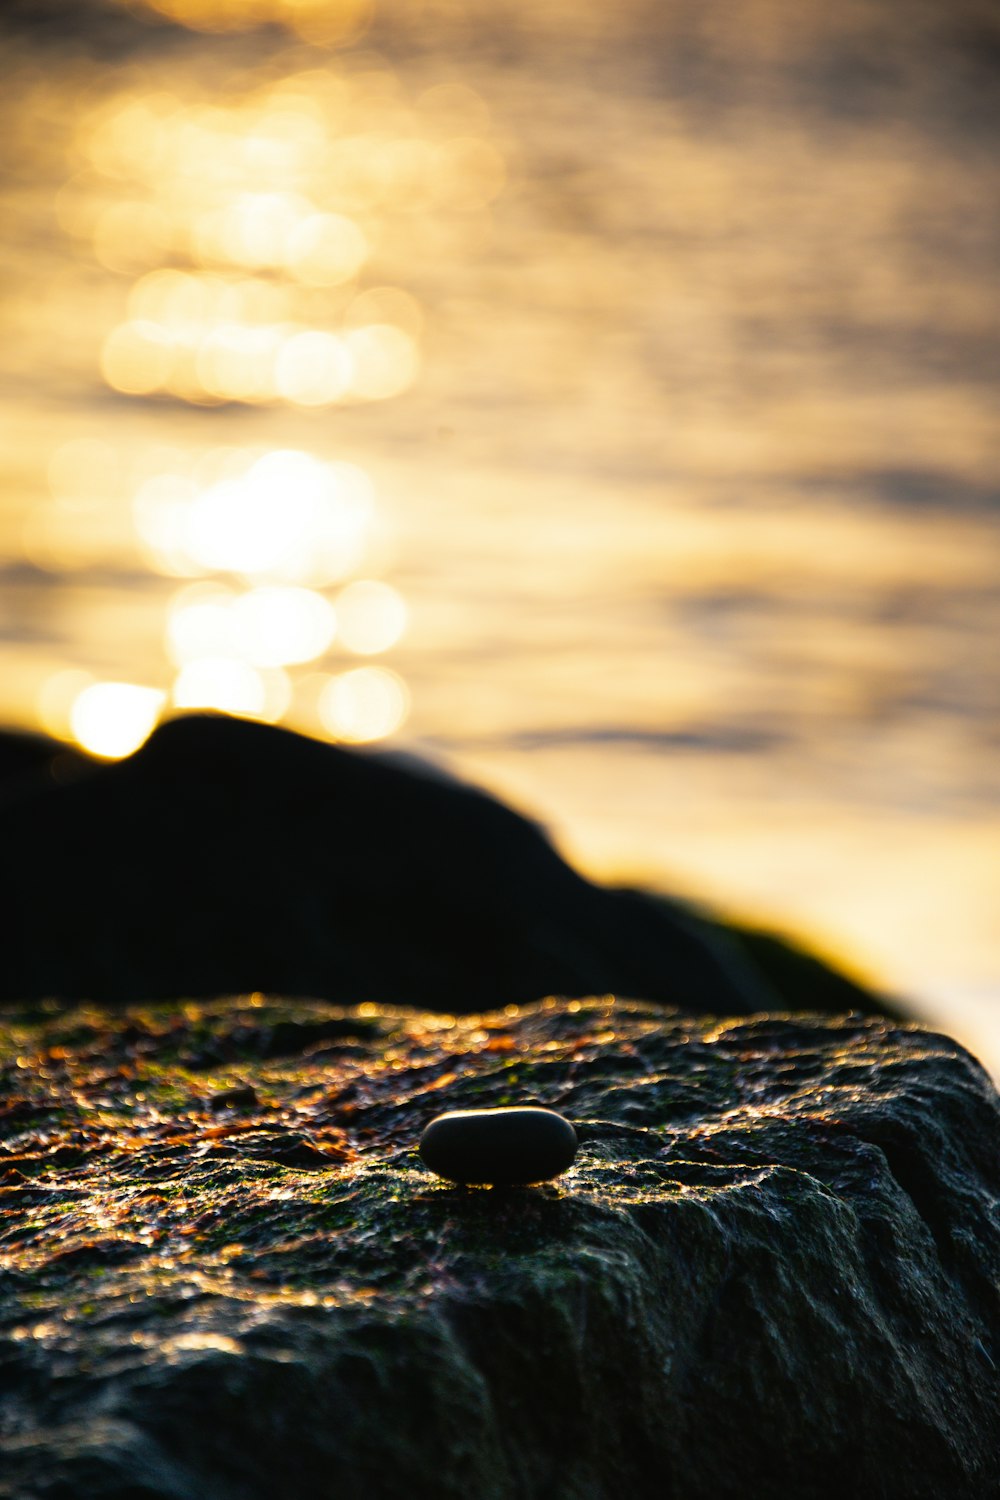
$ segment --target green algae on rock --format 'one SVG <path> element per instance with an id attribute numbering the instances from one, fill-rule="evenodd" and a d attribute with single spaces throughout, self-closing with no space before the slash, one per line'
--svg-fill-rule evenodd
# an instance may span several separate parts
<path id="1" fill-rule="evenodd" d="M 890 1500 L 980 1499 L 1000 1488 L 1000 1133 L 997 1095 L 979 1066 L 951 1040 L 874 1019 L 799 1017 L 703 1021 L 607 997 L 468 1017 L 252 998 L 201 1004 L 14 1014 L 0 1048 L 2 1259 L 0 1274 L 0 1496 L 46 1500 L 205 1500 L 432 1494 L 444 1500 L 587 1500 L 621 1493 L 664 1500 L 877 1494 Z M 423 1123 L 437 1111 L 538 1104 L 572 1116 L 581 1142 L 573 1167 L 553 1185 L 502 1194 L 468 1192 L 431 1178 L 414 1149 Z"/>

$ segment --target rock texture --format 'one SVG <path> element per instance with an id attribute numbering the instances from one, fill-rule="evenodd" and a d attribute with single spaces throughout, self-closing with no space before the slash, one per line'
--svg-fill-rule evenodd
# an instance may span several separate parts
<path id="1" fill-rule="evenodd" d="M 948 1039 L 861 1017 L 700 1021 L 629 1002 L 545 1003 L 476 1017 L 266 1001 L 257 997 L 227 1003 L 15 1015 L 0 1058 L 4 1138 L 0 1422 L 0 1494 L 13 1500 L 286 1500 L 433 1496 L 443 1500 L 713 1500 L 863 1496 L 889 1500 L 979 1500 L 1000 1493 L 1000 1138 L 997 1096 L 977 1063 Z M 416 1155 L 422 1126 L 441 1110 L 529 1103 L 557 1108 L 577 1125 L 581 1149 L 568 1175 L 541 1189 L 462 1189 L 434 1180 Z"/>
<path id="2" fill-rule="evenodd" d="M 369 1001 L 468 1011 L 556 994 L 627 993 L 702 1012 L 747 1013 L 769 1008 L 886 1009 L 887 1002 L 779 941 L 717 924 L 676 903 L 591 884 L 566 865 L 536 827 L 483 793 L 387 756 L 352 752 L 271 727 L 215 716 L 192 716 L 166 724 L 130 759 L 102 767 L 31 736 L 0 735 L 0 848 L 16 879 L 7 884 L 0 1000 L 55 997 L 113 1002 L 262 990 L 355 1003 Z"/>

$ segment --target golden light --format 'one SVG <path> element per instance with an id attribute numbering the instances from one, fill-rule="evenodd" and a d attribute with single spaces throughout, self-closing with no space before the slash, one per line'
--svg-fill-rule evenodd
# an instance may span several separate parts
<path id="1" fill-rule="evenodd" d="M 318 529 L 309 572 L 302 575 L 300 581 L 316 584 L 337 582 L 355 572 L 362 564 L 370 542 L 375 514 L 374 488 L 368 474 L 358 466 L 347 462 L 326 464 L 326 484 Z"/>
<path id="2" fill-rule="evenodd" d="M 85 690 L 94 684 L 94 676 L 83 669 L 68 668 L 54 674 L 45 680 L 39 690 L 37 698 L 37 711 L 42 727 L 54 737 L 66 740 L 73 738 L 72 719 L 73 705 Z"/>
<path id="3" fill-rule="evenodd" d="M 149 560 L 159 571 L 176 576 L 189 576 L 195 569 L 186 545 L 188 520 L 192 504 L 199 491 L 190 477 L 168 473 L 151 475 L 141 483 L 134 497 L 132 506 L 133 520 L 138 538 Z"/>
<path id="4" fill-rule="evenodd" d="M 471 130 L 488 130 L 491 123 L 489 108 L 479 94 L 466 84 L 451 82 L 431 86 L 420 95 L 416 102 L 421 118 L 450 134 L 465 133 Z"/>
<path id="5" fill-rule="evenodd" d="M 101 372 L 110 388 L 128 395 L 147 395 L 163 389 L 169 380 L 174 361 L 168 336 L 158 325 L 148 322 L 129 322 L 114 329 L 105 340 L 100 357 Z"/>
<path id="6" fill-rule="evenodd" d="M 152 93 L 123 102 L 116 99 L 91 120 L 85 147 L 86 154 L 97 171 L 109 177 L 144 177 L 157 170 L 161 163 L 167 124 L 180 108 L 177 100 L 168 93 Z"/>
<path id="7" fill-rule="evenodd" d="M 101 371 L 110 387 L 130 396 L 167 392 L 191 403 L 284 401 L 303 406 L 331 405 L 345 399 L 385 400 L 410 388 L 420 369 L 416 335 L 421 316 L 415 300 L 392 288 L 379 289 L 366 305 L 409 326 L 387 321 L 356 325 L 358 297 L 349 307 L 350 323 L 342 334 L 281 321 L 256 321 L 288 312 L 286 291 L 264 281 L 160 269 L 138 279 L 128 301 L 129 320 L 113 329 L 103 344 Z"/>
<path id="8" fill-rule="evenodd" d="M 237 324 L 218 324 L 199 343 L 195 359 L 195 368 L 200 388 L 208 395 L 218 399 L 252 404 L 269 401 L 275 397 L 275 364 L 283 343 L 281 330 L 277 328 L 255 328 Z"/>
<path id="9" fill-rule="evenodd" d="M 180 577 L 214 572 L 235 574 L 251 582 L 320 587 L 343 580 L 362 565 L 369 543 L 375 513 L 373 487 L 364 470 L 347 463 L 325 463 L 300 450 L 229 450 L 211 451 L 198 463 L 196 476 L 165 472 L 144 478 L 133 500 L 133 518 L 140 542 L 160 571 Z"/>
<path id="10" fill-rule="evenodd" d="M 349 303 L 344 313 L 343 324 L 345 329 L 361 329 L 370 324 L 389 324 L 401 329 L 416 341 L 423 332 L 425 320 L 424 312 L 417 298 L 399 287 L 391 286 L 375 286 L 358 293 Z"/>
<path id="11" fill-rule="evenodd" d="M 397 674 L 380 667 L 361 667 L 331 678 L 319 697 L 318 709 L 322 725 L 335 739 L 352 743 L 366 743 L 386 738 L 398 730 L 406 719 L 409 708 L 409 697 L 405 684 Z"/>
<path id="12" fill-rule="evenodd" d="M 117 549 L 127 535 L 115 502 L 121 489 L 120 456 L 108 443 L 97 439 L 76 439 L 60 445 L 52 454 L 47 467 L 52 500 L 35 502 L 23 518 L 20 541 L 26 555 L 38 566 L 50 570 L 77 570 L 104 559 L 109 549 Z"/>
<path id="13" fill-rule="evenodd" d="M 226 258 L 233 263 L 251 268 L 275 268 L 286 260 L 286 246 L 302 223 L 312 213 L 312 205 L 301 196 L 285 193 L 244 193 L 223 211 L 220 240 Z"/>
<path id="14" fill-rule="evenodd" d="M 281 19 L 291 26 L 304 41 L 317 45 L 341 45 L 358 39 L 369 26 L 374 9 L 374 0 L 282 0 L 271 0 L 278 10 L 275 19 Z"/>
<path id="15" fill-rule="evenodd" d="M 196 275 L 169 268 L 160 268 L 141 277 L 133 286 L 128 296 L 127 311 L 132 322 L 164 324 L 177 336 L 186 325 L 200 325 L 211 313 L 220 283 L 220 278 Z"/>
<path id="16" fill-rule="evenodd" d="M 433 203 L 441 173 L 441 156 L 439 148 L 434 142 L 418 137 L 411 137 L 385 142 L 380 151 L 380 167 L 384 182 L 384 197 L 394 210 L 414 212 L 429 208 Z"/>
<path id="17" fill-rule="evenodd" d="M 150 262 L 162 257 L 171 245 L 172 235 L 171 220 L 161 207 L 146 202 L 127 202 L 107 204 L 99 213 L 91 235 L 95 259 L 108 270 L 123 274 L 130 274 L 149 266 Z"/>
<path id="18" fill-rule="evenodd" d="M 403 330 L 391 324 L 373 324 L 346 333 L 345 342 L 354 365 L 350 388 L 354 395 L 365 400 L 384 400 L 400 395 L 411 387 L 419 372 L 419 357 L 414 339 Z"/>
<path id="19" fill-rule="evenodd" d="M 157 721 L 166 696 L 162 691 L 125 682 L 98 682 L 84 688 L 76 697 L 70 710 L 70 728 L 77 742 L 90 753 L 105 759 L 118 759 L 133 753 L 148 737 Z"/>
<path id="20" fill-rule="evenodd" d="M 407 606 L 401 595 L 387 583 L 371 580 L 359 580 L 350 584 L 338 595 L 336 608 L 341 642 L 348 650 L 361 655 L 374 655 L 391 649 L 404 634 L 408 620 Z"/>
<path id="21" fill-rule="evenodd" d="M 338 400 L 352 384 L 354 364 L 346 342 L 333 334 L 316 331 L 299 333 L 285 340 L 276 361 L 276 385 L 278 393 L 286 400 L 304 406 L 327 405 Z"/>
<path id="22" fill-rule="evenodd" d="M 213 584 L 193 584 L 180 591 L 169 608 L 166 630 L 167 653 L 176 666 L 182 667 L 189 662 L 205 658 L 222 658 L 234 653 L 234 634 L 231 607 L 234 595 L 232 590 Z"/>
<path id="23" fill-rule="evenodd" d="M 268 706 L 268 694 L 264 679 L 252 665 L 238 658 L 222 657 L 206 657 L 184 664 L 175 681 L 172 696 L 176 708 L 214 710 L 250 717 L 264 717 Z"/>
<path id="24" fill-rule="evenodd" d="M 268 572 L 275 563 L 277 550 L 285 555 L 290 549 L 289 529 L 294 539 L 303 525 L 300 518 L 284 512 L 281 490 L 271 492 L 254 485 L 252 471 L 250 475 L 237 479 L 224 480 L 201 493 L 191 507 L 186 528 L 186 546 L 192 561 L 205 571 L 223 571 L 251 575 Z M 300 495 L 296 502 L 301 513 L 302 499 Z"/>
<path id="25" fill-rule="evenodd" d="M 311 215 L 296 225 L 287 238 L 283 258 L 286 269 L 300 281 L 311 286 L 333 286 L 343 284 L 356 276 L 366 261 L 369 251 L 367 239 L 356 223 L 346 216 L 331 213 L 317 214 Z"/>
<path id="26" fill-rule="evenodd" d="M 239 653 L 256 666 L 277 667 L 310 661 L 322 655 L 333 641 L 338 620 L 332 605 L 322 595 L 307 589 L 295 587 L 262 587 L 251 591 L 234 600 L 229 608 L 233 641 Z"/>
<path id="27" fill-rule="evenodd" d="M 331 498 L 329 468 L 306 454 L 293 450 L 277 450 L 256 461 L 244 475 L 217 483 L 199 495 L 190 510 L 187 532 L 187 549 L 193 561 L 207 571 L 228 571 L 254 579 L 295 582 L 309 581 Z"/>
<path id="28" fill-rule="evenodd" d="M 326 652 L 336 633 L 336 613 L 328 600 L 312 590 L 294 587 L 266 586 L 240 594 L 218 584 L 202 583 L 182 588 L 169 609 L 166 632 L 167 652 L 179 668 L 206 659 L 225 661 L 241 660 L 259 668 L 276 668 L 310 661 Z M 203 692 L 203 682 L 217 679 L 188 674 L 182 692 Z M 253 704 L 257 700 L 252 696 L 239 701 Z"/>
<path id="29" fill-rule="evenodd" d="M 442 195 L 451 206 L 467 210 L 485 207 L 499 195 L 506 183 L 506 168 L 503 156 L 494 146 L 477 137 L 456 137 L 443 144 L 444 167 L 441 188 Z"/>
<path id="30" fill-rule="evenodd" d="M 49 486 L 52 493 L 56 498 L 78 497 L 82 495 L 105 496 L 117 485 L 119 474 L 119 459 L 115 449 L 108 442 L 93 438 L 74 439 L 62 444 L 53 452 L 47 467 Z"/>

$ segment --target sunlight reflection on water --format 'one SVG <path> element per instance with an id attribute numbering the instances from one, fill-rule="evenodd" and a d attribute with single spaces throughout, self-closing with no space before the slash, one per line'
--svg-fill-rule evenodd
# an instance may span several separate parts
<path id="1" fill-rule="evenodd" d="M 194 407 L 288 404 L 308 410 L 397 399 L 419 378 L 424 317 L 418 297 L 403 287 L 361 281 L 392 218 L 468 214 L 492 200 L 504 185 L 503 157 L 480 131 L 489 125 L 480 99 L 464 85 L 431 85 L 410 104 L 390 68 L 367 66 L 347 76 L 328 66 L 287 72 L 228 94 L 188 85 L 167 68 L 163 87 L 128 68 L 74 125 L 71 151 L 80 167 L 57 193 L 58 219 L 82 257 L 131 282 L 121 314 L 100 336 L 97 368 L 110 389 L 128 398 L 166 397 Z M 407 628 L 406 603 L 388 582 L 358 577 L 334 605 L 321 591 L 356 575 L 368 559 L 376 507 L 372 484 L 362 467 L 289 448 L 195 450 L 156 468 L 146 450 L 131 469 L 104 439 L 88 435 L 58 446 L 49 464 L 51 498 L 27 512 L 22 534 L 25 553 L 38 568 L 71 572 L 105 559 L 109 495 L 127 498 L 140 554 L 159 574 L 209 580 L 199 594 L 184 592 L 169 604 L 164 646 L 177 675 L 167 690 L 163 663 L 145 666 L 156 686 L 135 685 L 130 702 L 217 709 L 278 721 L 296 701 L 288 669 L 325 657 L 335 640 L 349 654 L 376 656 L 395 648 Z M 42 721 L 104 755 L 132 751 L 157 716 L 126 713 L 125 685 L 82 682 L 77 704 L 62 704 L 73 669 L 60 668 L 40 682 L 36 699 Z M 368 742 L 399 730 L 409 699 L 398 673 L 368 667 L 331 676 L 318 696 L 310 726 L 331 737 Z M 271 2 L 265 5 L 171 3 L 154 7 L 177 22 L 211 31 L 281 19 L 312 44 L 353 37 L 368 13 L 363 6 Z"/>
<path id="2" fill-rule="evenodd" d="M 136 0 L 113 11 L 112 42 L 81 44 L 107 11 L 95 0 L 62 35 L 18 34 L 0 107 L 10 147 L 2 188 L 10 241 L 9 290 L 0 310 L 5 400 L 13 419 L 0 521 L 3 712 L 109 754 L 125 753 L 162 713 L 211 704 L 360 744 L 398 733 L 539 812 L 587 869 L 668 878 L 853 947 L 896 983 L 935 997 L 995 989 L 1000 965 L 996 871 L 986 852 L 998 828 L 996 633 L 996 152 L 981 50 L 955 39 L 945 13 L 914 5 L 904 29 L 880 0 L 825 14 L 752 0 L 737 37 L 712 8 L 682 0 L 586 12 L 568 5 L 361 4 L 356 0 Z"/>

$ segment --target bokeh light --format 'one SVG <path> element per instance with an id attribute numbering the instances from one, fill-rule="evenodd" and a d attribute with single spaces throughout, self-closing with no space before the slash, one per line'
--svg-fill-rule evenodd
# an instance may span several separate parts
<path id="1" fill-rule="evenodd" d="M 373 324 L 350 331 L 344 338 L 353 367 L 349 388 L 352 394 L 361 400 L 386 400 L 401 395 L 413 385 L 419 371 L 419 357 L 415 342 L 407 332 L 391 324 Z"/>
<path id="2" fill-rule="evenodd" d="M 199 659 L 225 657 L 233 653 L 234 635 L 231 606 L 236 595 L 231 589 L 213 583 L 197 583 L 182 589 L 172 602 L 168 613 L 166 629 L 166 648 L 171 660 L 179 667 Z"/>
<path id="3" fill-rule="evenodd" d="M 138 487 L 132 507 L 139 539 L 162 571 L 181 576 L 202 573 L 231 573 L 250 581 L 321 587 L 349 576 L 361 565 L 376 522 L 372 483 L 361 468 L 344 462 L 326 463 L 300 450 L 228 452 L 222 477 L 201 486 L 192 474 L 161 473 L 150 476 Z"/>
<path id="4" fill-rule="evenodd" d="M 361 667 L 333 676 L 322 690 L 318 704 L 320 719 L 332 738 L 349 743 L 366 743 L 389 737 L 400 729 L 405 721 L 409 710 L 409 697 L 405 682 L 395 673 L 383 667 Z"/>
<path id="5" fill-rule="evenodd" d="M 332 604 L 321 594 L 299 587 L 266 586 L 239 593 L 226 587 L 208 583 L 191 585 L 180 591 L 170 607 L 167 624 L 167 651 L 178 667 L 207 658 L 239 658 L 256 667 L 277 667 L 305 663 L 325 654 L 335 637 L 337 620 Z"/>
<path id="6" fill-rule="evenodd" d="M 333 334 L 317 331 L 304 331 L 284 339 L 275 363 L 275 385 L 278 393 L 286 400 L 304 406 L 334 405 L 352 386 L 355 362 L 347 342 Z"/>
<path id="7" fill-rule="evenodd" d="M 331 603 L 318 592 L 296 587 L 261 587 L 250 591 L 236 599 L 231 606 L 234 638 L 240 653 L 257 666 L 276 667 L 309 662 L 323 655 L 331 645 L 336 632 L 337 618 Z"/>
<path id="8" fill-rule="evenodd" d="M 364 233 L 354 221 L 341 214 L 314 213 L 300 220 L 289 233 L 283 248 L 283 264 L 288 272 L 306 285 L 320 287 L 337 286 L 352 279 L 358 274 L 368 257 L 369 249 Z"/>
<path id="9" fill-rule="evenodd" d="M 374 324 L 348 330 L 342 334 L 285 324 L 255 325 L 217 318 L 206 310 L 203 322 L 197 316 L 208 306 L 203 298 L 191 296 L 185 309 L 180 302 L 168 310 L 169 322 L 138 317 L 115 327 L 104 340 L 99 367 L 108 385 L 123 395 L 146 396 L 166 393 L 196 404 L 230 401 L 247 403 L 286 402 L 303 407 L 330 406 L 346 400 L 379 402 L 403 395 L 413 385 L 420 371 L 420 354 L 413 336 L 392 324 Z M 206 278 L 188 277 L 185 292 L 206 291 Z M 239 292 L 239 285 L 219 288 L 215 290 Z"/>
<path id="10" fill-rule="evenodd" d="M 132 753 L 146 740 L 156 724 L 167 695 L 161 691 L 132 683 L 105 681 L 85 686 L 74 699 L 70 712 L 70 725 L 73 735 L 82 748 L 96 756 L 107 759 L 119 759 Z"/>
<path id="11" fill-rule="evenodd" d="M 249 92 L 241 102 L 187 102 L 166 91 L 125 91 L 81 121 L 77 144 L 84 168 L 61 195 L 58 214 L 70 234 L 88 241 L 95 259 L 112 273 L 136 276 L 122 320 L 106 332 L 100 355 L 100 372 L 110 388 L 127 397 L 169 396 L 195 405 L 281 403 L 307 407 L 396 399 L 412 387 L 421 370 L 422 309 L 403 288 L 357 286 L 391 220 L 434 226 L 442 215 L 475 216 L 501 192 L 507 175 L 503 155 L 485 135 L 453 132 L 471 125 L 488 131 L 488 113 L 469 89 L 426 90 L 417 111 L 402 98 L 394 74 L 373 71 L 318 87 L 316 74 L 293 75 Z M 197 6 L 193 2 L 184 24 L 251 24 L 267 15 L 299 29 L 333 21 L 344 5 L 306 3 Z M 343 288 L 347 298 L 319 306 L 314 295 Z M 94 198 L 93 175 L 107 187 Z"/>
<path id="12" fill-rule="evenodd" d="M 236 658 L 217 656 L 199 658 L 184 665 L 176 678 L 172 693 L 174 707 L 185 710 L 216 710 L 236 715 L 257 718 L 268 717 L 268 690 L 264 677 L 249 662 Z"/>
<path id="13" fill-rule="evenodd" d="M 349 651 L 362 655 L 373 655 L 388 651 L 399 642 L 407 628 L 408 614 L 406 603 L 398 591 L 382 581 L 356 580 L 340 592 L 336 603 L 340 642 Z"/>

